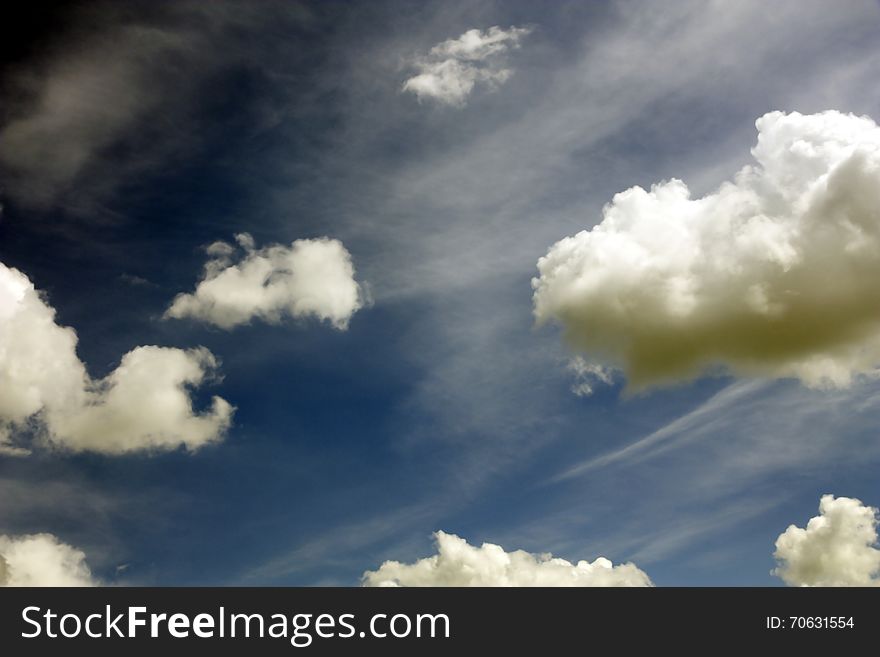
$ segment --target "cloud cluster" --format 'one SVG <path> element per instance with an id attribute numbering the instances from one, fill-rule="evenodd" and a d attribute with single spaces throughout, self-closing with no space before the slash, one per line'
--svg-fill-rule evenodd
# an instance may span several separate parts
<path id="1" fill-rule="evenodd" d="M 507 29 L 494 26 L 485 31 L 474 29 L 469 30 L 456 39 L 449 39 L 433 47 L 427 56 L 416 59 L 412 64 L 420 72 L 404 82 L 402 90 L 414 93 L 419 100 L 428 99 L 452 106 L 462 106 L 478 82 L 494 89 L 512 76 L 512 70 L 504 65 L 503 55 L 509 50 L 519 48 L 521 39 L 531 32 L 531 28 L 511 27 Z"/>
<path id="2" fill-rule="evenodd" d="M 288 247 L 277 244 L 256 250 L 253 239 L 248 233 L 235 236 L 243 256 L 236 261 L 237 248 L 227 242 L 215 242 L 208 247 L 209 260 L 206 264 L 203 277 L 193 293 L 179 294 L 165 313 L 166 318 L 194 318 L 228 330 L 256 319 L 278 324 L 285 316 L 296 318 L 311 316 L 328 321 L 337 329 L 346 330 L 351 317 L 363 304 L 361 289 L 355 278 L 351 256 L 340 241 L 328 238 L 296 240 Z"/>
<path id="3" fill-rule="evenodd" d="M 583 560 L 575 564 L 548 554 L 535 555 L 521 550 L 506 552 L 501 546 L 485 543 L 480 547 L 472 546 L 457 536 L 440 531 L 435 534 L 437 554 L 407 565 L 393 560 L 385 562 L 375 571 L 367 571 L 362 578 L 365 586 L 488 586 L 529 587 L 542 586 L 567 587 L 652 586 L 649 577 L 632 563 L 615 565 L 601 556 L 591 563 Z"/>
<path id="4" fill-rule="evenodd" d="M 757 120 L 758 142 L 751 152 L 758 164 L 744 167 L 734 178 L 703 198 L 691 198 L 686 183 L 675 179 L 644 189 L 637 186 L 616 195 L 603 211 L 601 224 L 555 243 L 538 262 L 539 276 L 533 280 L 535 314 L 538 322 L 560 321 L 569 342 L 594 360 L 623 370 L 632 389 L 693 378 L 715 367 L 746 375 L 798 378 L 810 387 L 847 386 L 854 375 L 874 373 L 880 358 L 880 127 L 870 118 L 828 111 L 811 115 L 771 112 Z"/>
<path id="5" fill-rule="evenodd" d="M 819 515 L 810 519 L 805 529 L 792 525 L 777 538 L 774 555 L 780 565 L 772 572 L 791 586 L 880 586 L 880 551 L 877 546 L 877 509 L 863 505 L 858 499 L 825 495 L 820 500 Z"/>
<path id="6" fill-rule="evenodd" d="M 24 586 L 61 587 L 79 587 L 96 586 L 97 582 L 93 578 L 82 551 L 61 542 L 52 534 L 42 534 L 15 536 L 0 535 L 0 586 L 20 587 Z"/>
<path id="7" fill-rule="evenodd" d="M 42 298 L 26 275 L 0 263 L 0 449 L 7 454 L 27 453 L 14 438 L 15 434 L 35 434 L 39 440 L 71 451 L 91 451 L 114 454 L 143 450 L 175 449 L 180 446 L 193 450 L 221 438 L 231 423 L 233 408 L 223 399 L 215 396 L 210 409 L 201 413 L 194 412 L 188 388 L 202 384 L 218 365 L 212 354 L 204 348 L 188 350 L 150 346 L 137 347 L 123 357 L 119 366 L 104 379 L 92 380 L 76 353 L 77 336 L 73 329 L 55 323 L 55 311 Z"/>

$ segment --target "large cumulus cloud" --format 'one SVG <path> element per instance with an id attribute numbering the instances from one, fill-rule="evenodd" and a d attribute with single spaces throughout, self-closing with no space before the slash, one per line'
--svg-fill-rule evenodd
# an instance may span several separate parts
<path id="1" fill-rule="evenodd" d="M 440 531 L 435 534 L 437 554 L 408 564 L 387 560 L 376 570 L 364 573 L 363 582 L 366 586 L 504 586 L 531 587 L 535 586 L 576 587 L 651 586 L 650 578 L 632 563 L 616 565 L 601 556 L 591 563 L 583 560 L 575 564 L 548 554 L 533 554 L 520 550 L 506 552 L 501 546 L 485 543 L 479 547 L 472 546 L 457 536 Z"/>
<path id="2" fill-rule="evenodd" d="M 637 186 L 616 195 L 604 209 L 601 224 L 557 242 L 538 263 L 539 276 L 533 280 L 535 314 L 539 323 L 558 320 L 571 344 L 597 361 L 623 369 L 632 388 L 693 378 L 713 368 L 749 375 L 798 378 L 809 386 L 847 386 L 855 375 L 873 373 L 880 362 L 880 128 L 869 118 L 828 111 L 811 115 L 771 112 L 757 120 L 758 141 L 752 152 L 757 164 L 744 167 L 734 178 L 703 198 L 692 198 L 685 182 L 673 179 L 645 189 Z"/>
<path id="3" fill-rule="evenodd" d="M 791 586 L 880 586 L 880 550 L 877 546 L 877 509 L 865 505 L 858 499 L 825 495 L 820 500 L 819 515 L 811 518 L 805 529 L 792 525 L 777 538 L 774 555 L 780 565 L 772 572 Z"/>
<path id="4" fill-rule="evenodd" d="M 0 586 L 47 586 L 51 587 L 92 586 L 97 585 L 86 562 L 86 555 L 81 551 L 67 544 L 60 542 L 53 534 L 40 534 L 16 536 L 0 535 Z"/>
<path id="5" fill-rule="evenodd" d="M 355 273 L 350 254 L 339 240 L 326 238 L 296 240 L 290 246 L 274 245 L 256 250 L 252 236 L 244 232 L 235 237 L 242 252 L 236 261 L 237 249 L 227 242 L 216 242 L 208 247 L 209 259 L 205 266 L 204 275 L 193 293 L 179 294 L 165 313 L 168 318 L 193 318 L 227 329 L 258 319 L 272 323 L 280 322 L 285 316 L 296 318 L 311 316 L 327 321 L 340 330 L 346 329 L 351 317 L 363 304 L 361 287 L 354 278 Z"/>
<path id="6" fill-rule="evenodd" d="M 35 435 L 39 441 L 74 451 L 91 451 L 115 454 L 140 450 L 174 449 L 180 446 L 193 450 L 221 438 L 231 422 L 233 409 L 224 399 L 214 396 L 210 410 L 199 413 L 193 410 L 189 389 L 202 383 L 213 373 L 217 363 L 212 354 L 204 348 L 188 350 L 150 346 L 138 347 L 124 355 L 119 366 L 104 379 L 92 380 L 76 353 L 77 336 L 74 330 L 55 323 L 55 310 L 45 302 L 26 275 L 0 263 L 0 451 L 10 454 L 27 453 L 19 437 L 24 434 Z"/>

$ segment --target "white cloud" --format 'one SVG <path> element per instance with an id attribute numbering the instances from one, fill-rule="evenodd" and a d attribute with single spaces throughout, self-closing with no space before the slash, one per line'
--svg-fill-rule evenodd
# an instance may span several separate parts
<path id="1" fill-rule="evenodd" d="M 880 129 L 871 119 L 829 111 L 811 115 L 771 112 L 756 121 L 759 137 L 752 153 L 758 165 L 744 167 L 734 179 L 702 198 L 692 199 L 685 183 L 675 179 L 654 185 L 649 192 L 637 186 L 616 195 L 604 209 L 602 223 L 556 243 L 538 263 L 539 277 L 533 279 L 535 314 L 539 323 L 559 320 L 570 343 L 596 361 L 623 369 L 632 388 L 693 378 L 716 366 L 739 374 L 798 378 L 808 386 L 847 386 L 855 374 L 873 374 L 880 361 L 880 214 Z"/>
<path id="2" fill-rule="evenodd" d="M 193 293 L 178 295 L 166 312 L 166 318 L 194 318 L 227 329 L 258 319 L 277 324 L 286 316 L 297 318 L 312 316 L 328 321 L 337 329 L 346 330 L 351 317 L 363 304 L 362 290 L 355 279 L 351 256 L 340 241 L 327 238 L 296 240 L 288 248 L 279 244 L 256 250 L 252 236 L 243 232 L 235 237 L 244 254 L 237 263 L 233 259 L 236 249 L 228 243 L 218 241 L 206 248 L 211 259 L 206 263 L 204 275 Z"/>
<path id="3" fill-rule="evenodd" d="M 474 29 L 469 30 L 456 39 L 451 39 L 434 46 L 426 57 L 417 58 L 413 64 L 420 72 L 405 81 L 402 88 L 415 94 L 419 100 L 430 99 L 449 105 L 462 106 L 478 82 L 495 89 L 512 75 L 512 70 L 504 66 L 503 54 L 520 46 L 520 40 L 531 32 L 531 28 L 512 27 L 506 30 L 495 25 L 485 31 Z"/>
<path id="4" fill-rule="evenodd" d="M 409 565 L 394 561 L 386 561 L 375 571 L 367 571 L 362 579 L 365 586 L 546 586 L 564 587 L 652 586 L 649 577 L 632 563 L 615 565 L 601 556 L 591 563 L 583 560 L 575 564 L 548 554 L 533 554 L 520 550 L 506 552 L 498 545 L 485 543 L 480 547 L 472 546 L 457 536 L 440 531 L 435 534 L 438 553 Z"/>
<path id="5" fill-rule="evenodd" d="M 571 391 L 576 395 L 582 397 L 586 397 L 592 395 L 597 384 L 603 384 L 608 385 L 613 382 L 613 370 L 598 364 L 592 363 L 588 361 L 581 356 L 576 356 L 568 361 L 567 369 L 574 374 L 575 380 L 571 387 Z"/>
<path id="6" fill-rule="evenodd" d="M 772 572 L 791 586 L 880 586 L 880 551 L 877 547 L 877 509 L 863 505 L 858 499 L 825 495 L 820 500 L 819 515 L 810 519 L 805 529 L 792 525 L 777 538 L 775 556 L 780 565 Z"/>
<path id="7" fill-rule="evenodd" d="M 215 357 L 205 348 L 186 350 L 148 346 L 137 347 L 123 356 L 120 365 L 104 379 L 92 380 L 76 353 L 77 336 L 73 329 L 55 323 L 55 311 L 43 300 L 25 274 L 0 263 L 0 450 L 8 454 L 24 454 L 26 449 L 12 439 L 15 435 L 33 433 L 42 441 L 73 451 L 92 451 L 115 454 L 140 450 L 174 449 L 180 446 L 193 450 L 221 438 L 231 422 L 233 407 L 220 397 L 214 397 L 209 411 L 194 413 L 188 389 L 204 382 L 217 366 Z"/>
<path id="8" fill-rule="evenodd" d="M 75 587 L 85 587 L 97 585 L 86 562 L 86 557 L 83 552 L 58 540 L 54 535 L 44 533 L 32 535 L 14 536 L 0 535 L 0 586 Z"/>

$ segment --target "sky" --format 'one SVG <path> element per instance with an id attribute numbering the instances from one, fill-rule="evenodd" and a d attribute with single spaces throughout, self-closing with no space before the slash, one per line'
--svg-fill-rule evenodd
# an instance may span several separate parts
<path id="1" fill-rule="evenodd" d="M 878 584 L 877 531 L 880 400 L 880 89 L 880 5 L 873 1 L 653 2 L 100 2 L 40 2 L 1 29 L 0 102 L 0 584 L 203 585 L 560 585 L 753 586 Z"/>

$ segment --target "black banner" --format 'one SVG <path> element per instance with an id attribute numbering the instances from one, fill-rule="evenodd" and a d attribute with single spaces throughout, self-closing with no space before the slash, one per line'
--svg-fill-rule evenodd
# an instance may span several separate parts
<path id="1" fill-rule="evenodd" d="M 67 649 L 84 650 L 91 656 L 124 654 L 129 650 L 161 650 L 163 655 L 217 655 L 352 654 L 375 650 L 390 654 L 436 654 L 453 649 L 547 650 L 593 652 L 603 646 L 613 646 L 615 651 L 647 646 L 703 649 L 763 647 L 844 647 L 866 645 L 873 639 L 879 592 L 872 589 L 677 589 L 497 589 L 211 588 L 98 588 L 94 589 L 0 589 L 0 643 L 6 655 L 55 654 Z"/>

